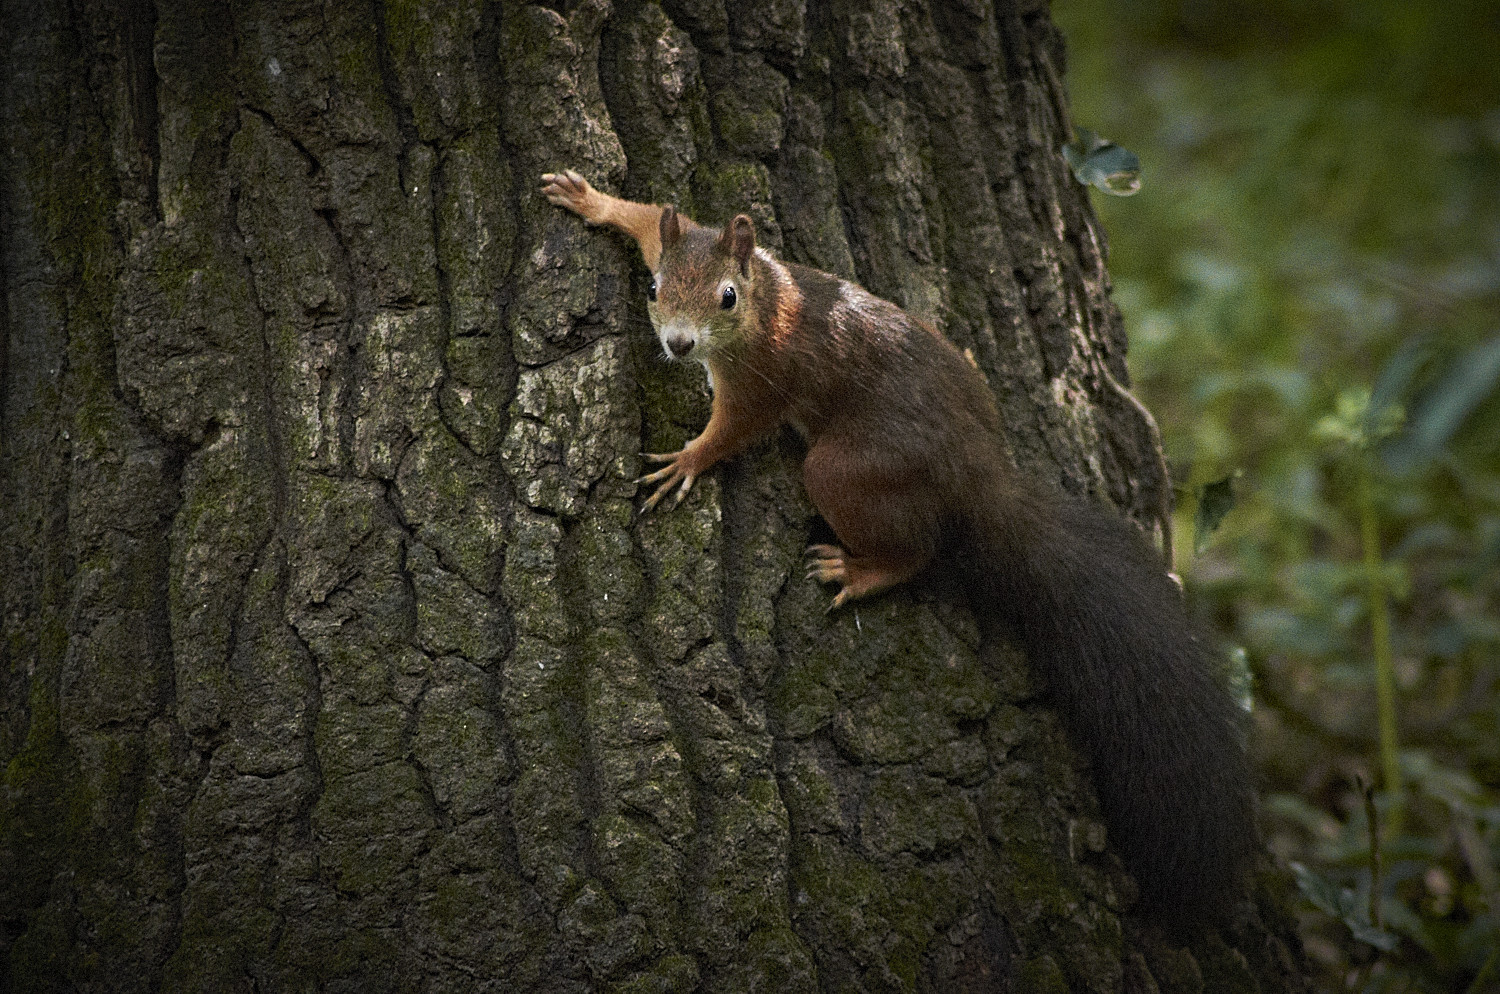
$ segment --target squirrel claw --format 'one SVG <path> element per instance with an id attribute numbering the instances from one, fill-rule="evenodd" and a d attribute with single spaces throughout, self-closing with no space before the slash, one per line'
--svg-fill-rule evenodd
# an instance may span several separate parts
<path id="1" fill-rule="evenodd" d="M 671 487 L 670 483 L 657 488 L 646 501 L 642 508 L 642 514 L 648 513 L 654 510 Z"/>
<path id="2" fill-rule="evenodd" d="M 682 503 L 696 478 L 693 474 L 688 474 L 677 468 L 675 464 L 642 478 L 641 482 L 650 482 L 663 477 L 669 477 L 652 494 L 643 506 L 641 514 L 652 512 L 675 488 L 676 492 L 666 510 L 673 510 Z"/>
<path id="3" fill-rule="evenodd" d="M 814 579 L 822 583 L 833 583 L 846 584 L 847 576 L 843 550 L 835 546 L 825 545 L 813 545 L 808 548 L 807 552 L 810 558 L 806 579 Z M 831 611 L 847 600 L 848 588 L 844 586 L 829 609 Z"/>
<path id="4" fill-rule="evenodd" d="M 809 559 L 809 567 L 808 578 L 816 578 L 821 582 L 841 582 L 845 576 L 844 552 L 840 547 L 829 545 L 810 545 L 805 552 Z"/>
<path id="5" fill-rule="evenodd" d="M 821 559 L 812 561 L 807 576 L 809 578 L 815 578 L 820 582 L 841 582 L 844 577 L 844 570 L 842 561 L 838 560 Z"/>
<path id="6" fill-rule="evenodd" d="M 541 193 L 549 202 L 569 209 L 584 216 L 587 221 L 589 216 L 586 210 L 592 189 L 584 178 L 574 170 L 565 170 L 560 173 L 544 173 L 541 177 L 542 184 Z"/>
<path id="7" fill-rule="evenodd" d="M 827 544 L 812 544 L 804 551 L 809 560 L 809 568 L 805 578 L 825 583 L 838 583 L 842 586 L 824 613 L 830 614 L 851 600 L 853 596 L 847 584 L 848 577 L 845 560 L 845 550 L 838 546 Z"/>
<path id="8" fill-rule="evenodd" d="M 688 458 L 692 448 L 691 444 L 676 452 L 660 454 L 641 452 L 641 458 L 649 462 L 668 464 L 639 478 L 635 483 L 659 483 L 658 487 L 643 506 L 642 513 L 650 512 L 671 495 L 672 499 L 666 510 L 674 509 L 682 503 L 703 467 Z"/>
<path id="9" fill-rule="evenodd" d="M 656 482 L 672 474 L 674 470 L 674 466 L 670 465 L 642 476 L 633 482 L 637 485 Z"/>

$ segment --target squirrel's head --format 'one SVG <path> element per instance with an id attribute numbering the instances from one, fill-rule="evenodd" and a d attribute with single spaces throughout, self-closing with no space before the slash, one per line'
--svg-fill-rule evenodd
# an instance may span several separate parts
<path id="1" fill-rule="evenodd" d="M 705 362 L 716 352 L 738 341 L 756 324 L 756 286 L 763 262 L 756 258 L 754 224 L 747 215 L 739 215 L 721 232 L 684 224 L 672 205 L 664 208 L 660 221 L 661 256 L 648 291 L 648 312 L 669 359 L 693 357 Z"/>

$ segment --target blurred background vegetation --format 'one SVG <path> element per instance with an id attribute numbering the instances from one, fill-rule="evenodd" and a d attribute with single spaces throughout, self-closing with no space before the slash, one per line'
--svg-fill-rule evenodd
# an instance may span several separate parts
<path id="1" fill-rule="evenodd" d="M 1308 953 L 1326 990 L 1500 992 L 1500 356 L 1500 4 L 1472 2 L 1056 0 L 1052 14 L 1067 36 L 1072 119 L 1140 155 L 1142 189 L 1130 199 L 1093 194 L 1111 241 L 1110 271 L 1131 338 L 1130 363 L 1138 395 L 1156 413 L 1179 487 L 1177 560 L 1197 608 L 1251 672 L 1265 827 L 1271 848 L 1294 868 Z M 1193 527 L 1220 510 L 1229 491 L 1234 503 L 1215 532 Z"/>

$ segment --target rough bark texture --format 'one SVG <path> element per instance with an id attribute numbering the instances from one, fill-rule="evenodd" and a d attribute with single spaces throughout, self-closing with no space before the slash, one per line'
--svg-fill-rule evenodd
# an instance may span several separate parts
<path id="1" fill-rule="evenodd" d="M 536 176 L 565 165 L 633 198 L 671 201 L 710 225 L 745 209 L 786 257 L 845 274 L 931 320 L 974 355 L 996 388 L 1018 463 L 1152 521 L 1164 490 L 1150 426 L 1122 393 L 1124 332 L 1107 295 L 1101 232 L 1057 154 L 1062 43 L 1036 1 L 833 0 L 496 3 L 6 0 L 0 222 L 3 643 L 0 647 L 0 958 L 9 990 L 1232 991 L 1299 989 L 1293 941 L 1249 904 L 1236 928 L 1180 949 L 1128 914 L 1130 884 L 1106 849 L 1086 775 L 1012 652 L 979 650 L 972 621 L 927 586 L 824 617 L 827 593 L 802 580 L 798 556 L 815 526 L 789 437 L 714 472 L 678 512 L 637 519 L 638 451 L 673 449 L 702 426 L 709 401 L 699 370 L 662 364 L 644 331 L 644 273 L 630 246 L 541 201 Z"/>

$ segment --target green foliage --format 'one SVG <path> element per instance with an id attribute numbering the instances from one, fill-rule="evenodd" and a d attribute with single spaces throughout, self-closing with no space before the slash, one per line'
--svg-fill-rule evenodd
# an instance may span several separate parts
<path id="1" fill-rule="evenodd" d="M 1135 199 L 1095 198 L 1112 243 L 1110 269 L 1131 338 L 1131 368 L 1141 397 L 1156 414 L 1187 500 L 1179 524 L 1178 565 L 1198 604 L 1229 646 L 1245 654 L 1255 675 L 1255 713 L 1268 838 L 1277 855 L 1298 865 L 1307 948 L 1326 989 L 1495 991 L 1500 980 L 1500 882 L 1500 442 L 1500 112 L 1500 36 L 1493 4 L 1271 0 L 1258 6 L 1064 0 L 1053 9 L 1068 38 L 1071 112 L 1138 152 L 1152 179 Z M 1380 782 L 1374 835 L 1356 778 Z"/>
<path id="2" fill-rule="evenodd" d="M 1237 474 L 1233 473 L 1203 485 L 1196 493 L 1196 511 L 1194 521 L 1194 553 L 1201 552 L 1208 542 L 1210 537 L 1219 527 L 1236 502 L 1234 483 Z"/>
<path id="3" fill-rule="evenodd" d="M 1394 950 L 1399 943 L 1399 938 L 1374 924 L 1369 913 L 1369 878 L 1365 878 L 1362 891 L 1340 886 L 1300 863 L 1292 862 L 1291 866 L 1299 890 L 1321 911 L 1344 922 L 1349 928 L 1354 938 L 1385 951 Z"/>
<path id="4" fill-rule="evenodd" d="M 1076 128 L 1076 139 L 1063 147 L 1063 154 L 1078 181 L 1083 184 L 1093 186 L 1105 193 L 1118 196 L 1131 196 L 1139 191 L 1141 166 L 1136 154 L 1084 128 Z"/>

